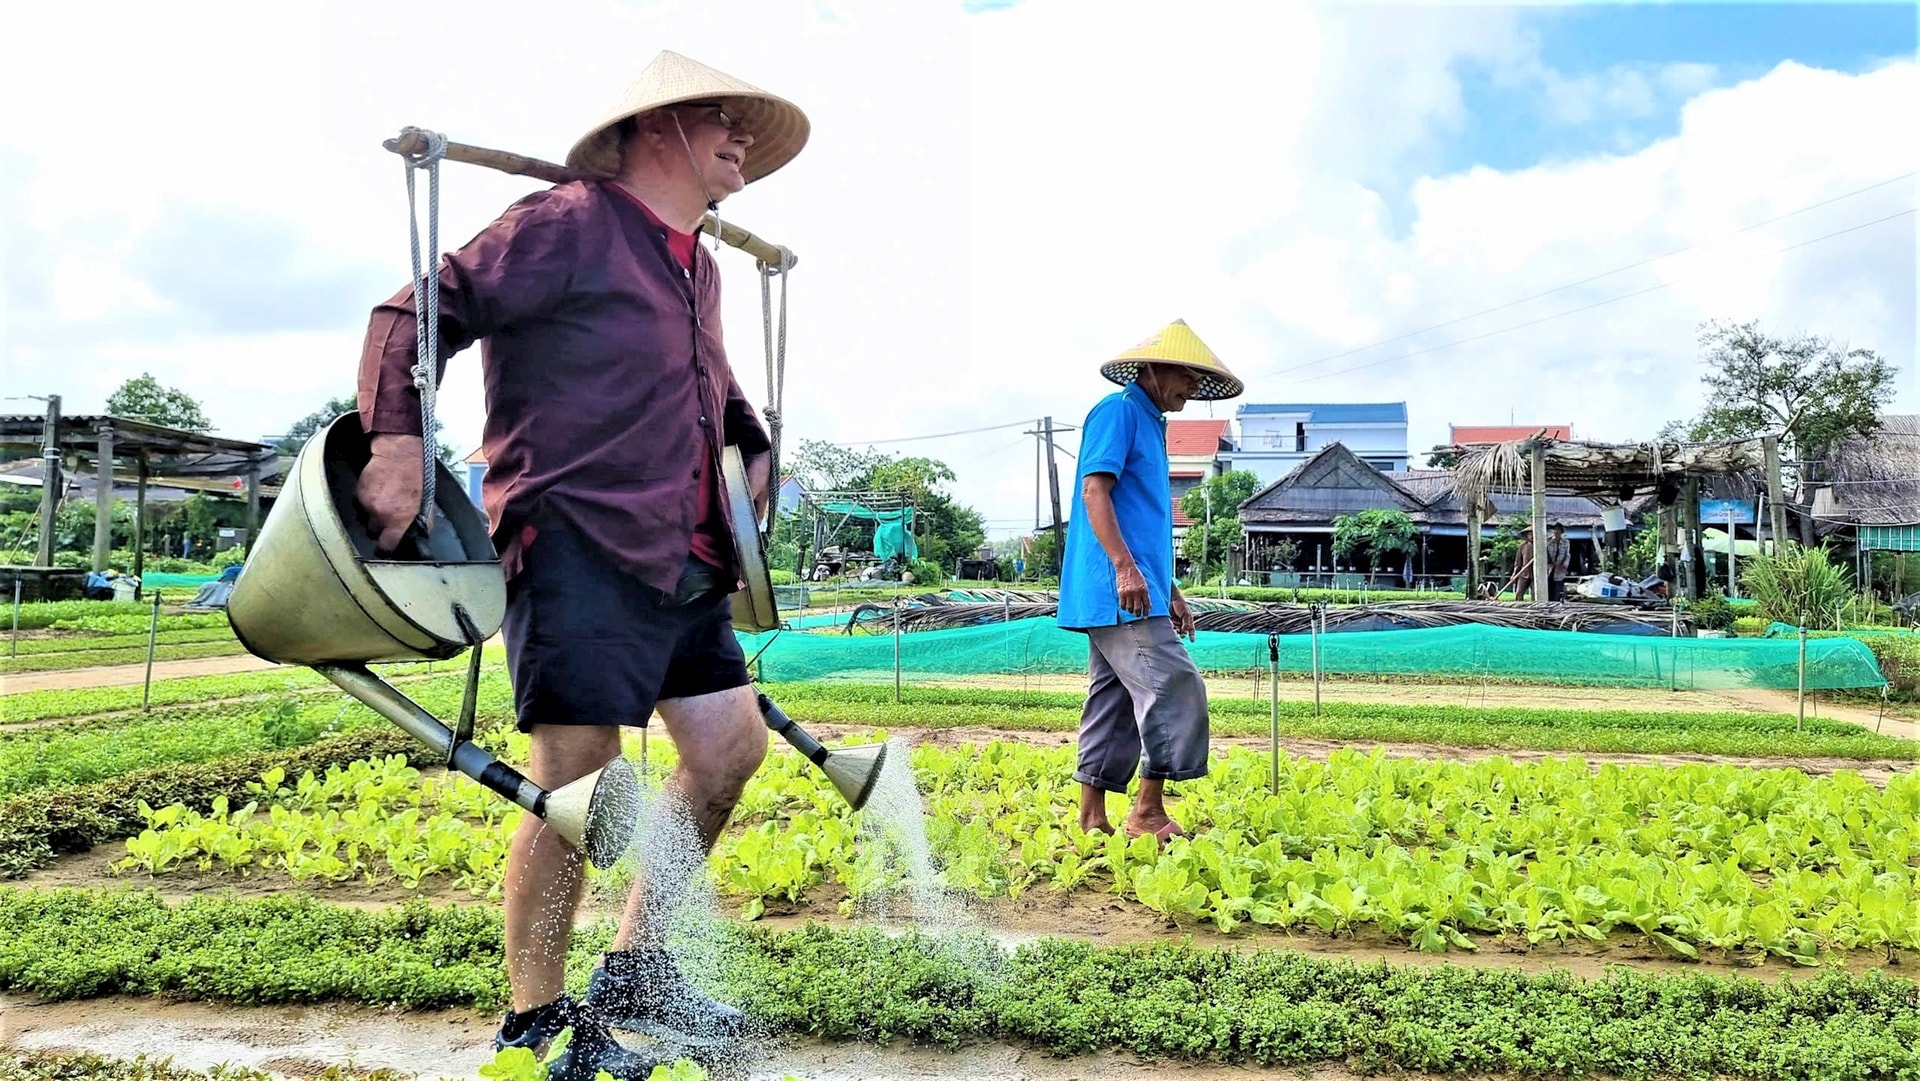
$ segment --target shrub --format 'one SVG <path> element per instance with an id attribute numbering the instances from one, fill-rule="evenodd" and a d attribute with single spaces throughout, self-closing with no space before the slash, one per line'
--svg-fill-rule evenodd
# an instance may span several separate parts
<path id="1" fill-rule="evenodd" d="M 1764 635 L 1769 625 L 1769 621 L 1763 618 L 1755 616 L 1741 616 L 1733 619 L 1730 625 L 1732 632 L 1737 635 L 1758 637 Z"/>
<path id="2" fill-rule="evenodd" d="M 1758 613 L 1763 618 L 1798 625 L 1806 625 L 1848 604 L 1855 598 L 1850 573 L 1845 567 L 1831 561 L 1825 548 L 1786 544 L 1780 553 L 1756 556 L 1742 564 L 1741 582 L 1755 601 Z"/>
<path id="3" fill-rule="evenodd" d="M 937 588 L 945 584 L 947 577 L 938 564 L 924 559 L 911 560 L 907 569 L 913 576 L 913 584 L 930 588 Z"/>
<path id="4" fill-rule="evenodd" d="M 1735 619 L 1732 607 L 1723 596 L 1716 593 L 1708 595 L 1693 603 L 1690 610 L 1695 624 L 1698 628 L 1706 630 L 1724 630 L 1732 626 Z"/>

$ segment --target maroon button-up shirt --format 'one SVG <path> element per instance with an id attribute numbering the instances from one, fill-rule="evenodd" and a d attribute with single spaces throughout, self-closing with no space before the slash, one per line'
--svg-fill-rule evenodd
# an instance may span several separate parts
<path id="1" fill-rule="evenodd" d="M 481 446 L 488 464 L 482 491 L 495 545 L 509 578 L 518 572 L 522 528 L 560 521 L 576 528 L 642 581 L 665 592 L 674 590 L 691 548 L 701 485 L 717 483 L 722 444 L 736 444 L 749 456 L 768 450 L 769 438 L 731 372 L 722 341 L 719 274 L 709 251 L 698 247 L 691 270 L 680 267 L 639 203 L 607 182 L 571 182 L 522 198 L 464 247 L 444 257 L 440 270 L 441 374 L 449 356 L 480 340 L 487 413 Z M 420 434 L 419 398 L 410 371 L 416 361 L 416 323 L 412 286 L 373 310 L 359 369 L 359 407 L 363 425 L 372 433 Z"/>

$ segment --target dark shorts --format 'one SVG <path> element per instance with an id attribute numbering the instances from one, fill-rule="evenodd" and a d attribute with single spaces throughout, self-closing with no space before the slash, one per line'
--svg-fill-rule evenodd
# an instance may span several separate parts
<path id="1" fill-rule="evenodd" d="M 615 567 L 599 548 L 563 526 L 544 526 L 524 553 L 521 572 L 509 583 L 503 627 L 519 728 L 523 733 L 536 724 L 646 726 L 658 701 L 710 694 L 751 684 L 742 650 L 733 632 L 728 581 L 704 597 L 682 604 Z"/>

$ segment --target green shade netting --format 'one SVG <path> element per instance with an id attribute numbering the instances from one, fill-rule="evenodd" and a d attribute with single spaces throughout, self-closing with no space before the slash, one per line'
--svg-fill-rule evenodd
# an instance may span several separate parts
<path id="1" fill-rule="evenodd" d="M 877 510 L 849 503 L 828 503 L 822 508 L 828 512 L 876 522 L 873 553 L 882 559 L 898 555 L 908 559 L 918 559 L 917 544 L 911 530 L 913 519 L 913 508 L 907 507 L 891 510 Z"/>
<path id="2" fill-rule="evenodd" d="M 1530 630 L 1472 625 L 1440 628 L 1334 633 L 1320 637 L 1322 671 L 1339 675 L 1425 676 L 1606 687 L 1666 687 L 1676 689 L 1796 688 L 1798 679 L 1799 639 L 1708 639 Z M 1053 619 L 1041 617 L 900 635 L 899 646 L 902 678 L 925 680 L 997 674 L 1075 674 L 1087 671 L 1087 637 L 1058 628 Z M 791 630 L 739 636 L 749 659 L 759 654 L 759 676 L 766 681 L 831 680 L 882 682 L 893 679 L 895 640 L 891 634 L 805 633 Z M 1866 644 L 1848 637 L 1808 641 L 1806 685 L 1809 690 L 1880 687 L 1886 682 Z M 1203 671 L 1247 671 L 1268 666 L 1267 635 L 1204 631 L 1185 646 Z M 1291 673 L 1311 672 L 1310 639 L 1304 635 L 1282 635 L 1279 665 Z"/>
<path id="3" fill-rule="evenodd" d="M 218 574 L 173 574 L 153 572 L 141 576 L 142 589 L 150 590 L 158 588 L 196 590 L 201 586 L 218 579 Z"/>

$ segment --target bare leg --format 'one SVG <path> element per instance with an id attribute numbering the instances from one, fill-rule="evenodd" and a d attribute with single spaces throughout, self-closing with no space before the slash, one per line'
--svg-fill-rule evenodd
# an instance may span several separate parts
<path id="1" fill-rule="evenodd" d="M 679 763 L 662 790 L 663 811 L 689 816 L 701 855 L 710 852 L 747 783 L 766 757 L 769 733 L 758 707 L 754 687 L 745 686 L 712 694 L 659 702 L 657 707 L 678 752 Z M 661 948 L 686 881 L 678 877 L 689 865 L 671 857 L 649 862 L 651 867 L 676 869 L 673 876 L 645 875 L 634 884 L 613 950 Z M 665 843 L 679 840 L 670 834 Z"/>
<path id="2" fill-rule="evenodd" d="M 1165 781 L 1160 779 L 1142 778 L 1139 783 L 1139 795 L 1127 817 L 1127 824 L 1131 831 L 1138 833 L 1156 833 L 1167 825 L 1171 820 L 1164 806 L 1163 800 Z"/>
<path id="3" fill-rule="evenodd" d="M 1106 791 L 1096 786 L 1082 782 L 1079 821 L 1080 828 L 1087 833 L 1101 832 L 1112 833 L 1113 829 L 1109 820 L 1106 802 Z"/>
<path id="4" fill-rule="evenodd" d="M 557 1000 L 564 991 L 566 958 L 573 919 L 584 885 L 583 855 L 534 815 L 525 814 L 511 842 L 504 889 L 505 943 L 513 1009 L 519 1013 Z M 619 751 L 619 729 L 611 727 L 535 725 L 532 732 L 529 778 L 550 791 L 606 765 Z"/>

